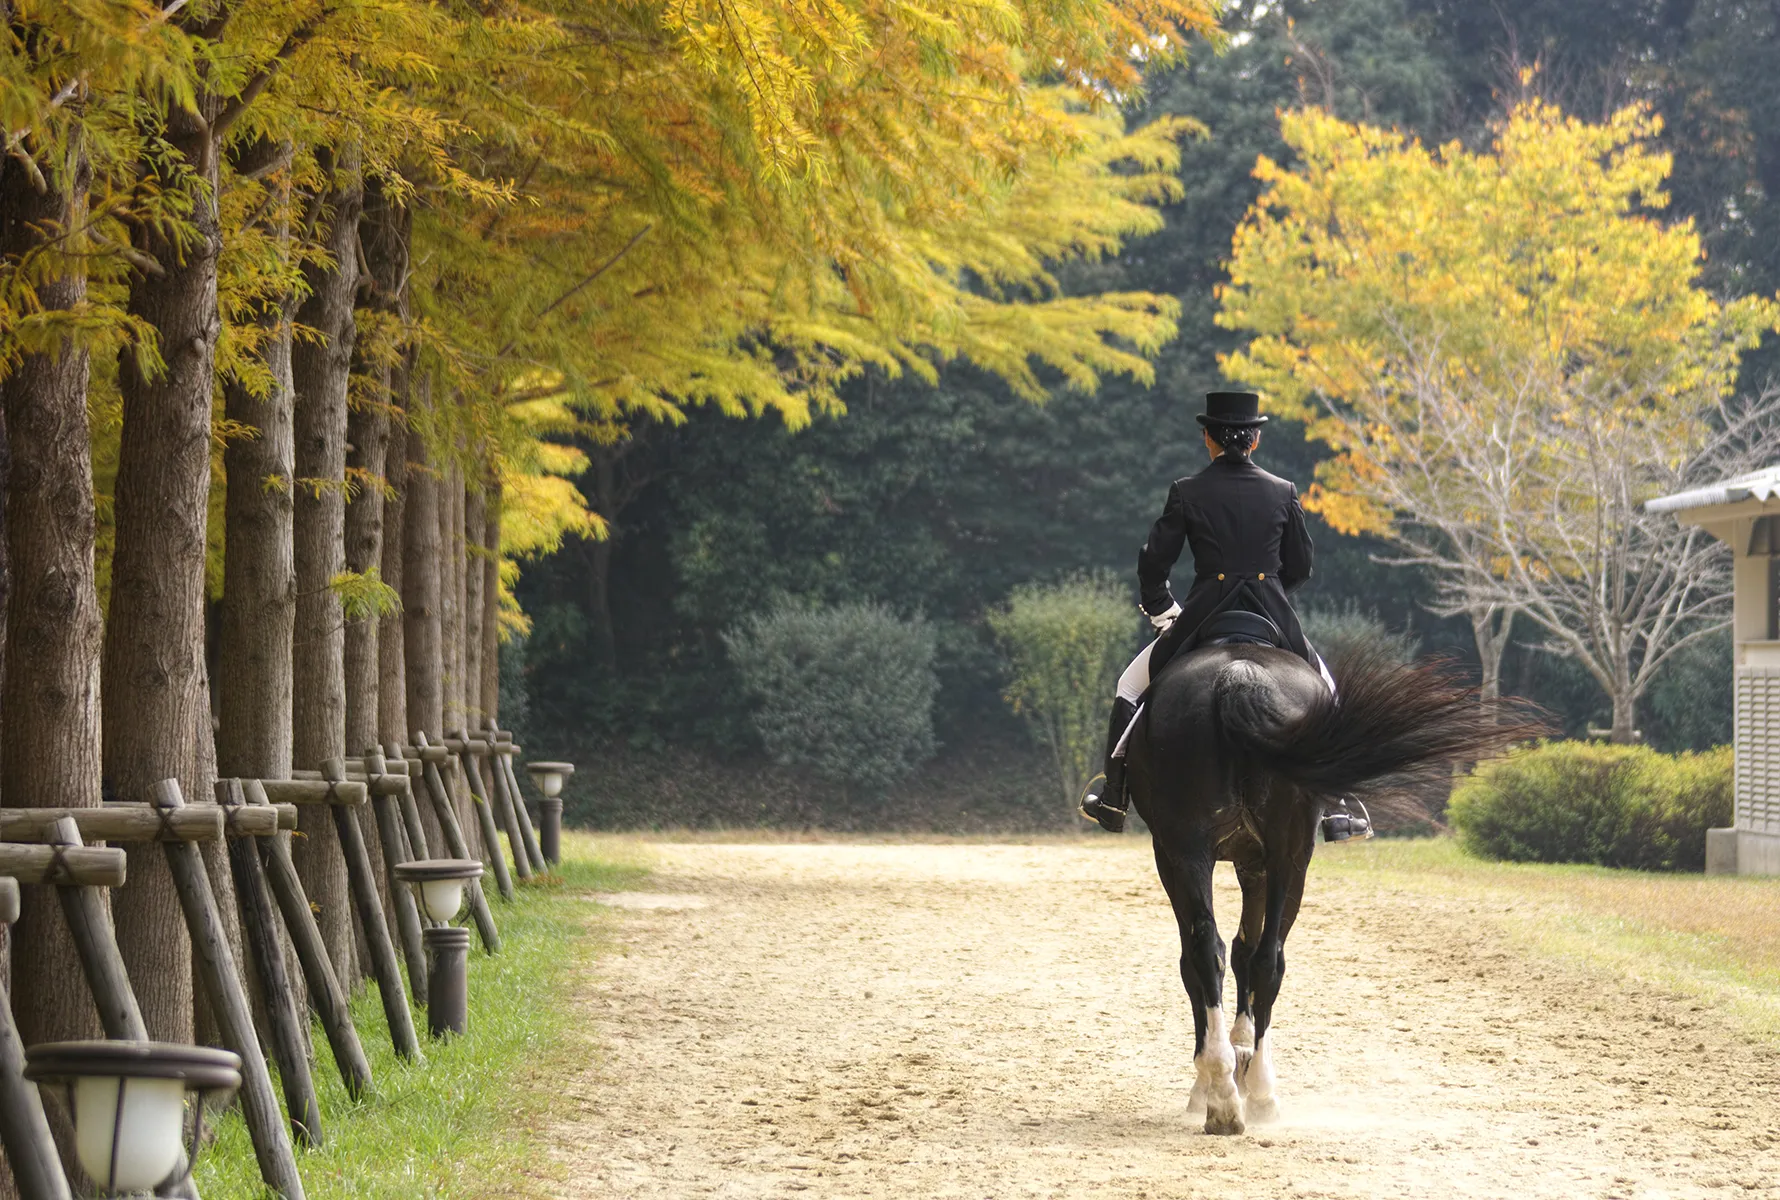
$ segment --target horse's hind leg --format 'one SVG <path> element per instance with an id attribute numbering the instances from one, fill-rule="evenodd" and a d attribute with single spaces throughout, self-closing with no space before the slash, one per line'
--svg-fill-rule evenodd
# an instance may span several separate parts
<path id="1" fill-rule="evenodd" d="M 1254 1043 L 1253 1001 L 1251 959 L 1263 932 L 1265 911 L 1265 873 L 1260 861 L 1243 860 L 1233 863 L 1242 894 L 1242 911 L 1238 931 L 1231 946 L 1230 965 L 1236 992 L 1235 1017 L 1231 1029 L 1231 1041 L 1239 1050 L 1239 1061 L 1243 1058 L 1241 1048 L 1253 1049 Z"/>
<path id="2" fill-rule="evenodd" d="M 1214 859 L 1210 849 L 1183 854 L 1172 853 L 1158 840 L 1154 846 L 1158 870 L 1176 915 L 1182 942 L 1181 975 L 1195 1014 L 1195 1094 L 1202 1094 L 1206 1105 L 1205 1132 L 1213 1134 L 1240 1134 L 1244 1128 L 1241 1103 L 1234 1081 L 1235 1053 L 1229 1039 L 1221 997 L 1226 950 L 1217 930 L 1213 909 L 1212 882 Z"/>
<path id="3" fill-rule="evenodd" d="M 1278 1113 L 1272 1052 L 1272 1011 L 1282 984 L 1285 964 L 1283 946 L 1298 913 L 1303 893 L 1307 863 L 1282 853 L 1269 855 L 1269 865 L 1265 879 L 1265 923 L 1248 967 L 1252 979 L 1255 1038 L 1252 1056 L 1244 1065 L 1242 1087 L 1249 1119 L 1263 1122 L 1277 1119 Z"/>

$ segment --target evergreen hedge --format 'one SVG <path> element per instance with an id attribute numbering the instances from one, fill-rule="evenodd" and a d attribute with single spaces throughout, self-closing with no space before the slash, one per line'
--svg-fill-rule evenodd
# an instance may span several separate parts
<path id="1" fill-rule="evenodd" d="M 922 619 L 905 620 L 879 604 L 851 604 L 822 608 L 802 608 L 789 604 L 743 619 L 723 640 L 752 704 L 753 724 L 766 750 L 779 765 L 810 767 L 827 779 L 879 790 L 906 777 L 936 752 L 931 711 L 938 685 L 934 670 L 935 640 L 932 628 Z"/>
<path id="2" fill-rule="evenodd" d="M 1482 857 L 1514 861 L 1575 862 L 1651 870 L 1702 870 L 1706 829 L 1730 824 L 1733 810 L 1732 748 L 1667 756 L 1645 747 L 1559 740 L 1519 751 L 1482 765 L 1455 790 L 1448 814 L 1467 850 Z"/>

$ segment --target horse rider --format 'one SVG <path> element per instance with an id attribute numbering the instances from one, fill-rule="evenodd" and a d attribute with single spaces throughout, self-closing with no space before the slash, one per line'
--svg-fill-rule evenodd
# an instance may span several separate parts
<path id="1" fill-rule="evenodd" d="M 1127 813 L 1124 744 L 1153 676 L 1182 648 L 1192 648 L 1212 617 L 1242 611 L 1265 619 L 1248 625 L 1266 633 L 1239 639 L 1272 641 L 1304 658 L 1335 689 L 1325 665 L 1306 640 L 1288 596 L 1312 575 L 1312 543 L 1295 485 L 1256 466 L 1251 459 L 1268 417 L 1259 413 L 1259 396 L 1245 392 L 1208 392 L 1205 412 L 1197 416 L 1211 461 L 1201 472 L 1175 481 L 1139 555 L 1137 564 L 1143 611 L 1159 635 L 1138 654 L 1120 678 L 1109 725 L 1104 773 L 1090 782 L 1081 802 L 1081 814 L 1111 832 L 1123 831 Z M 1196 574 L 1183 603 L 1175 599 L 1168 586 L 1169 573 L 1186 547 L 1190 547 Z M 1365 835 L 1359 819 L 1343 813 L 1323 819 L 1326 840 Z"/>

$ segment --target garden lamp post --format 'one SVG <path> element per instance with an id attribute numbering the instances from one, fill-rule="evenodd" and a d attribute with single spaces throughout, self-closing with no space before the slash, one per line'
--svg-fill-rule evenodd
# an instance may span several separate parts
<path id="1" fill-rule="evenodd" d="M 540 802 L 541 848 L 547 861 L 553 865 L 560 863 L 561 820 L 563 805 L 560 795 L 564 779 L 575 772 L 574 764 L 565 762 L 532 762 L 527 764 L 527 769 L 543 796 Z"/>
<path id="2" fill-rule="evenodd" d="M 74 1125 L 76 1154 L 81 1167 L 107 1197 L 146 1192 L 163 1184 L 179 1165 L 183 1147 L 187 1172 L 201 1147 L 205 1104 L 222 1102 L 241 1085 L 241 1059 L 233 1052 L 206 1047 L 164 1043 L 99 1040 L 46 1043 L 27 1048 L 24 1075 L 46 1093 L 62 1095 Z"/>
<path id="3" fill-rule="evenodd" d="M 449 924 L 462 908 L 465 885 L 483 875 L 483 863 L 470 859 L 428 859 L 395 865 L 395 878 L 416 887 L 422 910 L 438 924 L 423 931 L 422 940 L 428 952 L 428 1030 L 432 1037 L 464 1033 L 467 1028 L 467 955 L 470 939 L 470 930 Z"/>

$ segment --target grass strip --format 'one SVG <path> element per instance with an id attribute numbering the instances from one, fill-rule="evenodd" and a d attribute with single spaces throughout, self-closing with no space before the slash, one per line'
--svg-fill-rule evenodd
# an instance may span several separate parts
<path id="1" fill-rule="evenodd" d="M 1468 856 L 1452 838 L 1383 840 L 1319 851 L 1311 875 L 1330 874 L 1427 895 L 1476 900 L 1479 913 L 1531 952 L 1693 998 L 1721 1012 L 1746 1033 L 1768 1038 L 1780 1032 L 1780 879 L 1648 872 L 1581 865 L 1495 862 Z"/>
<path id="2" fill-rule="evenodd" d="M 356 1105 L 347 1096 L 319 1025 L 312 1031 L 326 1142 L 297 1158 L 309 1200 L 532 1197 L 548 1195 L 555 1170 L 541 1149 L 552 1085 L 578 1068 L 592 1052 L 592 1040 L 568 1002 L 581 970 L 607 948 L 607 919 L 586 894 L 628 888 L 646 876 L 649 867 L 636 848 L 565 834 L 563 864 L 549 879 L 520 887 L 512 904 L 494 903 L 503 943 L 500 955 L 484 956 L 473 942 L 469 971 L 469 1032 L 461 1038 L 423 1044 L 424 1062 L 409 1064 L 395 1058 L 376 990 L 367 986 L 353 1001 L 354 1017 L 373 1067 L 375 1091 Z M 240 1113 L 230 1112 L 198 1165 L 197 1184 L 205 1200 L 257 1200 L 265 1195 Z M 416 1023 L 424 1029 L 424 1011 L 416 1009 Z"/>

